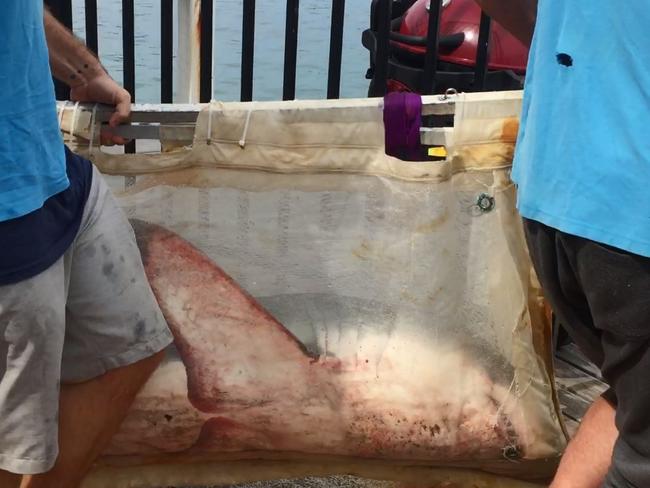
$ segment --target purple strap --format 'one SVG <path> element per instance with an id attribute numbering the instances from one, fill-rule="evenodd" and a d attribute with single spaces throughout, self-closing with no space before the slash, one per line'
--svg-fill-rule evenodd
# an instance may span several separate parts
<path id="1" fill-rule="evenodd" d="M 422 112 L 422 100 L 419 94 L 404 92 L 391 92 L 384 97 L 384 110 L 383 115 L 385 130 L 385 151 L 387 155 L 408 161 L 417 161 L 423 159 L 420 142 L 420 132 Z"/>

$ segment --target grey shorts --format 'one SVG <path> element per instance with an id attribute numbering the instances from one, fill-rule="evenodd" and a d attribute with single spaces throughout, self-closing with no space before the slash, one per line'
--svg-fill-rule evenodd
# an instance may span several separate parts
<path id="1" fill-rule="evenodd" d="M 559 231 L 536 221 L 525 220 L 525 228 L 532 259 L 546 296 L 561 322 L 578 346 L 599 368 L 611 388 L 602 396 L 616 408 L 616 424 L 619 432 L 609 472 L 603 488 L 650 488 L 650 382 L 648 375 L 650 364 L 650 259 Z"/>
<path id="2" fill-rule="evenodd" d="M 100 174 L 95 170 L 91 189 L 77 237 L 63 257 L 46 271 L 20 283 L 0 287 L 0 469 L 21 474 L 33 474 L 48 471 L 53 465 L 58 454 L 58 408 L 60 383 L 82 382 L 101 375 L 109 370 L 136 362 L 152 355 L 166 347 L 173 340 L 146 279 L 132 229 Z"/>

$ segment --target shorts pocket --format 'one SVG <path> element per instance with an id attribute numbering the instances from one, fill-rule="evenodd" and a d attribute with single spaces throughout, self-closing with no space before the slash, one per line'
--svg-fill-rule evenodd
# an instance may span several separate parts
<path id="1" fill-rule="evenodd" d="M 576 255 L 577 270 L 596 328 L 627 338 L 650 338 L 650 259 L 621 250 L 608 245 L 586 240 Z"/>

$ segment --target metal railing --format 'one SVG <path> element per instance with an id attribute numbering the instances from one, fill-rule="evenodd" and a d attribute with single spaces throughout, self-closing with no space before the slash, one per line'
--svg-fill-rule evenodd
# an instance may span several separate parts
<path id="1" fill-rule="evenodd" d="M 177 0 L 188 5 L 193 14 L 186 14 L 189 27 L 183 30 L 179 24 L 179 37 L 186 36 L 189 43 L 196 42 L 197 57 L 188 56 L 190 61 L 187 84 L 198 84 L 195 99 L 181 99 L 182 102 L 208 102 L 212 98 L 213 40 L 213 0 Z M 386 90 L 386 82 L 390 75 L 391 37 L 392 10 L 395 0 L 375 0 L 378 10 L 377 44 L 373 70 L 375 86 L 373 96 L 382 96 Z M 160 48 L 161 64 L 161 103 L 178 102 L 174 98 L 174 0 L 160 0 L 161 10 Z M 286 0 L 285 36 L 282 99 L 287 100 L 294 99 L 296 94 L 296 73 L 300 1 L 296 0 Z M 331 19 L 327 84 L 327 98 L 338 98 L 340 94 L 345 5 L 345 0 L 331 0 Z M 242 0 L 243 12 L 240 97 L 241 101 L 250 101 L 253 97 L 255 26 L 256 0 Z M 436 91 L 442 0 L 430 0 L 428 30 L 423 74 L 420 78 L 420 92 L 430 94 Z M 121 0 L 122 13 L 123 84 L 136 102 L 135 57 L 134 0 Z M 475 90 L 483 90 L 488 70 L 488 57 L 490 34 L 490 19 L 484 13 L 481 18 L 479 40 L 472 85 Z M 90 49 L 97 53 L 98 42 L 97 0 L 85 0 L 85 16 L 86 42 Z M 73 23 L 72 0 L 45 0 L 56 17 L 71 29 Z M 57 98 L 68 99 L 69 91 L 61 84 L 57 84 Z M 401 0 L 407 4 L 412 4 L 414 0 Z"/>

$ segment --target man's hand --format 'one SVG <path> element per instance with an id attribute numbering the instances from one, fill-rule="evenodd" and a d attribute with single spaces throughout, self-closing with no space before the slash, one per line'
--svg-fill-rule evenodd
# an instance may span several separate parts
<path id="1" fill-rule="evenodd" d="M 486 13 L 503 26 L 528 47 L 531 45 L 535 25 L 538 0 L 475 0 Z"/>
<path id="2" fill-rule="evenodd" d="M 78 85 L 71 88 L 70 96 L 73 101 L 99 103 L 109 104 L 115 106 L 115 111 L 109 121 L 109 126 L 116 127 L 121 124 L 127 122 L 130 116 L 131 108 L 131 97 L 129 93 L 115 82 L 107 73 L 103 72 L 82 85 Z M 123 138 L 104 132 L 100 135 L 102 144 L 126 144 Z"/>
<path id="3" fill-rule="evenodd" d="M 130 115 L 131 98 L 129 93 L 117 84 L 106 72 L 92 52 L 45 9 L 44 18 L 45 32 L 49 50 L 50 65 L 54 76 L 71 87 L 71 99 L 78 102 L 101 103 L 115 105 L 115 111 L 109 121 L 111 128 L 127 121 Z M 101 133 L 102 144 L 124 144 L 125 140 L 121 137 L 106 133 Z"/>

